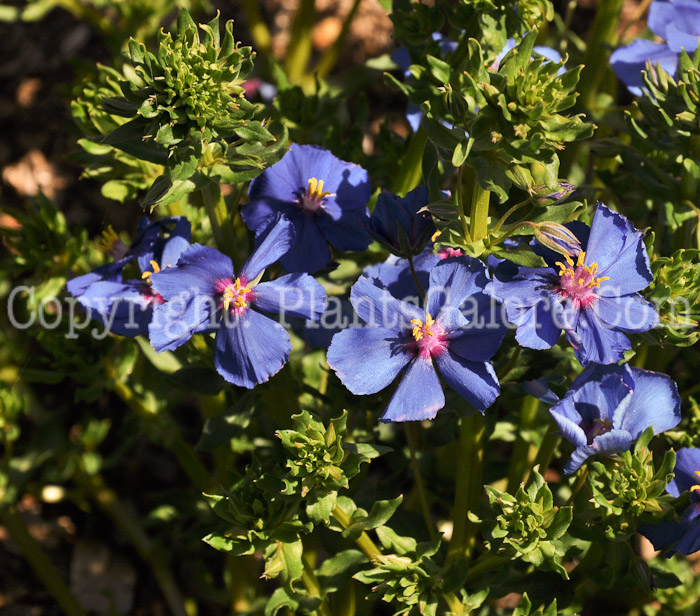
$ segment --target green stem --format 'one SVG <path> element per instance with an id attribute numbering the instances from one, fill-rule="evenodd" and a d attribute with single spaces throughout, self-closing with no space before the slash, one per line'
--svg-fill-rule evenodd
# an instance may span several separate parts
<path id="1" fill-rule="evenodd" d="M 507 492 L 513 494 L 521 482 L 526 482 L 537 451 L 536 447 L 523 437 L 524 433 L 529 430 L 535 425 L 538 413 L 540 403 L 535 397 L 527 396 L 524 400 L 521 408 L 519 422 L 519 431 L 518 436 L 512 450 L 510 467 L 507 488 Z"/>
<path id="2" fill-rule="evenodd" d="M 585 483 L 588 473 L 588 469 L 589 468 L 585 467 L 579 471 L 578 477 L 572 489 L 571 494 L 567 500 L 565 506 L 571 505 L 576 496 Z"/>
<path id="3" fill-rule="evenodd" d="M 87 492 L 100 508 L 115 524 L 123 533 L 152 572 L 167 604 L 172 614 L 176 616 L 187 616 L 187 612 L 176 583 L 169 569 L 160 556 L 161 552 L 153 544 L 142 528 L 137 518 L 130 510 L 123 506 L 119 497 L 112 489 L 107 486 L 100 475 L 90 475 L 81 469 L 75 472 L 74 478 L 78 485 Z"/>
<path id="4" fill-rule="evenodd" d="M 466 213 L 466 207 L 464 195 L 464 184 L 465 180 L 464 175 L 465 165 L 459 168 L 457 176 L 456 193 L 456 203 L 462 228 L 462 233 L 467 243 L 471 243 L 472 241 Z"/>
<path id="5" fill-rule="evenodd" d="M 377 564 L 382 556 L 381 550 L 364 531 L 355 539 L 355 543 L 360 549 L 370 560 L 373 564 Z M 453 593 L 446 593 L 443 597 L 453 613 L 458 614 L 463 614 L 464 610 L 463 605 Z M 336 505 L 332 512 L 334 517 L 343 528 L 347 529 L 352 523 L 351 517 L 344 511 L 340 507 Z"/>
<path id="6" fill-rule="evenodd" d="M 476 242 L 484 238 L 488 235 L 488 223 L 489 211 L 490 191 L 482 188 L 479 182 L 475 171 L 470 170 L 470 179 L 472 183 L 472 190 L 470 216 L 470 232 L 472 241 Z"/>
<path id="7" fill-rule="evenodd" d="M 415 268 L 413 255 L 409 253 L 407 260 L 408 260 L 409 266 L 413 280 L 419 293 L 421 300 L 425 300 L 425 293 L 420 282 Z"/>
<path id="8" fill-rule="evenodd" d="M 508 560 L 492 554 L 486 554 L 476 562 L 468 571 L 465 580 L 465 584 L 472 582 L 481 576 L 501 566 L 506 564 Z"/>
<path id="9" fill-rule="evenodd" d="M 536 456 L 531 467 L 539 466 L 539 473 L 544 476 L 545 472 L 549 466 L 555 450 L 559 443 L 561 437 L 556 432 L 548 431 L 541 442 Z M 531 473 L 528 481 L 532 479 L 533 475 Z"/>
<path id="10" fill-rule="evenodd" d="M 606 73 L 611 70 L 608 62 L 610 51 L 616 44 L 618 39 L 617 31 L 624 0 L 607 0 L 599 5 L 588 42 L 583 61 L 584 66 L 578 86 L 578 90 L 581 96 L 579 106 L 587 110 L 592 107 L 595 97 Z"/>
<path id="11" fill-rule="evenodd" d="M 322 589 L 321 585 L 320 585 L 306 554 L 302 554 L 303 567 L 302 576 L 302 581 L 307 589 L 309 597 L 320 598 L 321 602 L 317 609 L 318 616 L 331 616 L 331 612 L 325 598 L 323 598 Z"/>
<path id="12" fill-rule="evenodd" d="M 293 84 L 300 84 L 305 74 L 312 51 L 312 43 L 311 32 L 315 18 L 315 0 L 300 0 L 291 28 L 290 41 L 286 56 L 285 68 L 289 81 Z"/>
<path id="13" fill-rule="evenodd" d="M 260 10 L 260 4 L 255 0 L 241 0 L 240 5 L 245 15 L 248 27 L 248 32 L 250 33 L 254 46 L 256 52 L 267 59 L 272 56 L 272 37 Z"/>
<path id="14" fill-rule="evenodd" d="M 410 462 L 414 478 L 416 490 L 418 497 L 422 514 L 431 540 L 433 541 L 437 539 L 437 533 L 434 526 L 427 497 L 424 483 L 417 458 L 416 453 L 421 427 L 420 423 L 416 422 L 404 422 L 405 432 L 410 454 Z"/>
<path id="15" fill-rule="evenodd" d="M 698 179 L 694 177 L 693 173 L 684 168 L 681 175 L 681 196 L 685 199 L 693 203 L 697 200 L 698 183 Z M 689 149 L 687 156 L 697 161 L 700 159 L 700 136 L 691 136 L 689 143 Z"/>
<path id="16" fill-rule="evenodd" d="M 491 231 L 492 235 L 498 233 L 505 222 L 511 215 L 523 207 L 531 203 L 534 197 L 532 197 L 515 205 L 510 208 L 498 221 Z"/>
<path id="17" fill-rule="evenodd" d="M 422 163 L 423 155 L 427 141 L 427 133 L 422 127 L 409 138 L 405 155 L 401 162 L 393 184 L 393 191 L 400 196 L 404 196 L 420 182 L 422 175 Z"/>
<path id="18" fill-rule="evenodd" d="M 211 183 L 207 183 L 200 191 L 203 202 L 208 216 L 212 226 L 213 235 L 218 248 L 223 252 L 229 256 L 233 256 L 233 249 L 236 244 L 235 233 L 231 221 L 227 206 L 219 185 Z"/>
<path id="19" fill-rule="evenodd" d="M 483 442 L 485 431 L 485 420 L 481 413 L 475 412 L 471 416 L 461 419 L 455 488 L 455 497 L 453 509 L 453 531 L 448 551 L 448 561 L 461 558 L 469 559 L 475 543 L 477 526 L 468 520 L 468 513 L 477 511 L 478 502 L 482 487 L 483 447 Z"/>
<path id="20" fill-rule="evenodd" d="M 372 563 L 376 563 L 378 558 L 382 556 L 382 553 L 380 549 L 364 531 L 354 540 L 356 544 L 365 555 L 369 558 Z M 351 517 L 344 511 L 340 507 L 336 505 L 332 512 L 333 516 L 344 529 L 347 529 L 352 523 Z"/>
<path id="21" fill-rule="evenodd" d="M 6 528 L 20 552 L 27 561 L 36 575 L 54 599 L 65 615 L 69 616 L 84 616 L 84 611 L 41 546 L 31 535 L 22 518 L 12 506 L 1 506 L 0 511 L 0 524 Z"/>
<path id="22" fill-rule="evenodd" d="M 344 47 L 350 28 L 352 22 L 356 14 L 362 0 L 354 0 L 351 9 L 345 18 L 340 32 L 337 38 L 320 59 L 315 70 L 318 76 L 322 78 L 329 74 L 336 65 L 340 51 Z"/>
<path id="23" fill-rule="evenodd" d="M 113 379 L 113 390 L 131 410 L 138 414 L 141 418 L 150 422 L 159 421 L 162 427 L 163 445 L 175 455 L 183 469 L 200 491 L 209 493 L 212 489 L 213 483 L 209 473 L 180 432 L 175 422 L 158 414 L 154 413 L 144 405 L 140 398 L 126 383 L 118 379 L 115 369 L 107 359 L 104 364 L 106 374 Z"/>

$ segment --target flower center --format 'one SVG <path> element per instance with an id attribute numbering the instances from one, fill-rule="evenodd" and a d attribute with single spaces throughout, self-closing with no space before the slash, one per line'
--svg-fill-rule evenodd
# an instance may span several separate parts
<path id="1" fill-rule="evenodd" d="M 249 297 L 253 290 L 246 286 L 246 281 L 240 278 L 236 278 L 233 284 L 229 284 L 224 290 L 222 296 L 223 306 L 225 310 L 231 310 L 235 312 L 243 312 L 248 306 L 251 298 Z"/>
<path id="2" fill-rule="evenodd" d="M 299 202 L 300 206 L 303 211 L 312 213 L 316 212 L 323 207 L 325 197 L 332 196 L 332 193 L 323 190 L 323 181 L 313 177 L 308 180 L 308 187 L 305 192 L 301 195 Z"/>
<path id="3" fill-rule="evenodd" d="M 412 334 L 416 346 L 420 354 L 427 357 L 441 353 L 446 347 L 443 331 L 435 322 L 429 313 L 426 313 L 425 323 L 419 319 L 414 319 L 409 322 L 413 325 Z"/>
<path id="4" fill-rule="evenodd" d="M 587 430 L 585 430 L 588 440 L 588 445 L 591 445 L 593 441 L 596 437 L 606 433 L 610 431 L 613 427 L 612 422 L 607 418 L 605 419 L 595 418 L 592 423 Z"/>
<path id="5" fill-rule="evenodd" d="M 565 298 L 570 298 L 575 302 L 585 307 L 591 305 L 597 297 L 596 290 L 603 281 L 609 280 L 609 277 L 595 277 L 599 265 L 595 262 L 588 266 L 584 265 L 585 257 L 585 251 L 579 251 L 576 264 L 569 255 L 564 255 L 567 263 L 555 262 L 560 268 L 559 274 L 560 278 L 559 286 L 554 290 Z"/>

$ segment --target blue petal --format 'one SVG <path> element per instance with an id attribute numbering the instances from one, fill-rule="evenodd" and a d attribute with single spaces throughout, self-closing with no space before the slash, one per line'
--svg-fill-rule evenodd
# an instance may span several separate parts
<path id="1" fill-rule="evenodd" d="M 677 69 L 678 61 L 678 54 L 670 49 L 666 44 L 658 43 L 642 39 L 637 39 L 632 44 L 618 49 L 611 54 L 610 61 L 612 68 L 631 93 L 637 96 L 641 95 L 643 86 L 641 71 L 646 69 L 646 62 L 650 61 L 653 66 L 660 65 L 663 70 L 670 75 L 674 75 Z"/>
<path id="2" fill-rule="evenodd" d="M 354 327 L 342 331 L 334 336 L 327 354 L 328 362 L 346 388 L 356 395 L 363 395 L 375 393 L 389 386 L 400 372 L 412 358 L 414 354 L 407 350 L 404 337 L 399 335 L 396 331 L 380 327 Z"/>
<path id="3" fill-rule="evenodd" d="M 254 252 L 245 263 L 241 269 L 240 276 L 247 281 L 253 281 L 266 268 L 277 261 L 288 252 L 295 239 L 295 230 L 293 224 L 286 218 L 279 214 L 270 220 L 264 228 L 260 228 L 256 235 L 256 248 Z"/>
<path id="4" fill-rule="evenodd" d="M 620 427 L 632 434 L 633 438 L 638 438 L 645 429 L 652 425 L 655 435 L 673 428 L 681 421 L 680 407 L 681 403 L 676 384 L 667 375 L 635 368 L 631 368 L 635 383 L 633 396 L 630 405 L 625 413 Z"/>
<path id="5" fill-rule="evenodd" d="M 327 265 L 331 258 L 331 253 L 326 240 L 318 226 L 318 218 L 314 216 L 300 216 L 292 220 L 296 233 L 295 240 L 288 252 L 279 260 L 282 266 L 287 272 L 299 272 L 314 273 Z"/>
<path id="6" fill-rule="evenodd" d="M 585 462 L 588 457 L 592 456 L 595 452 L 592 447 L 586 446 L 582 446 L 576 448 L 572 454 L 570 459 L 565 465 L 563 470 L 566 475 L 570 475 L 580 468 L 581 465 Z"/>
<path id="7" fill-rule="evenodd" d="M 214 297 L 218 290 L 218 283 L 223 280 L 232 280 L 234 272 L 232 263 L 230 258 L 216 250 L 199 244 L 192 244 L 185 251 L 180 258 L 176 267 L 168 268 L 152 275 L 151 280 L 153 287 L 166 301 L 187 296 L 203 295 L 210 297 Z"/>
<path id="8" fill-rule="evenodd" d="M 281 213 L 288 218 L 293 221 L 298 217 L 304 216 L 297 204 L 278 200 L 270 197 L 261 197 L 253 200 L 241 207 L 241 216 L 245 224 L 250 230 L 255 231 L 262 226 L 266 226 L 269 219 Z"/>
<path id="9" fill-rule="evenodd" d="M 238 386 L 251 389 L 257 385 L 268 380 L 273 375 L 280 371 L 288 360 L 291 344 L 289 335 L 280 324 L 254 310 L 247 309 L 240 317 L 231 316 L 228 323 L 222 322 L 215 338 L 216 347 L 214 356 L 216 369 L 223 378 Z"/>
<path id="10" fill-rule="evenodd" d="M 384 263 L 368 266 L 362 271 L 365 276 L 378 279 L 384 287 L 386 287 L 393 296 L 399 299 L 414 302 L 419 301 L 420 297 L 407 260 L 391 255 Z M 430 271 L 441 260 L 431 252 L 433 247 L 429 246 L 414 259 L 414 266 L 419 282 L 424 290 L 428 288 Z"/>
<path id="11" fill-rule="evenodd" d="M 700 550 L 700 518 L 696 518 L 686 526 L 685 531 L 680 540 L 673 551 L 686 555 L 692 554 Z"/>
<path id="12" fill-rule="evenodd" d="M 66 287 L 69 293 L 74 297 L 78 297 L 84 293 L 94 283 L 105 280 L 110 281 L 121 281 L 121 271 L 126 263 L 118 262 L 110 263 L 100 267 L 91 272 L 74 278 L 66 283 Z"/>
<path id="13" fill-rule="evenodd" d="M 674 543 L 678 541 L 688 529 L 688 526 L 679 522 L 661 522 L 657 524 L 645 524 L 639 526 L 638 531 L 648 539 L 653 545 L 655 550 L 664 550 Z M 675 548 L 667 556 L 676 552 Z"/>
<path id="14" fill-rule="evenodd" d="M 577 410 L 571 397 L 568 395 L 550 409 L 550 413 L 559 427 L 564 437 L 578 447 L 586 447 L 588 440 L 584 431 L 581 427 L 582 418 Z"/>
<path id="15" fill-rule="evenodd" d="M 675 34 L 679 32 L 695 36 L 695 43 L 697 47 L 697 37 L 700 33 L 700 6 L 696 0 L 675 0 L 671 2 L 657 1 L 650 6 L 647 22 L 649 29 L 657 35 L 669 42 L 673 39 Z M 691 55 L 694 47 L 685 48 Z"/>
<path id="16" fill-rule="evenodd" d="M 325 310 L 326 302 L 326 293 L 322 286 L 313 278 L 307 274 L 288 274 L 273 281 L 260 283 L 253 288 L 253 296 L 252 305 L 261 310 L 280 314 L 283 316 L 299 317 L 317 320 Z"/>
<path id="17" fill-rule="evenodd" d="M 610 276 L 610 280 L 602 282 L 598 294 L 603 296 L 617 296 L 629 294 L 647 287 L 653 278 L 650 268 L 649 259 L 643 240 L 644 234 L 634 228 L 633 224 L 624 216 L 611 210 L 602 203 L 598 203 L 592 222 L 590 234 L 586 248 L 585 264 L 590 265 L 595 261 L 598 265 L 597 277 Z"/>
<path id="18" fill-rule="evenodd" d="M 680 448 L 676 455 L 676 464 L 674 470 L 675 476 L 666 487 L 666 491 L 670 494 L 676 497 L 689 490 L 695 484 L 700 483 L 700 479 L 695 473 L 695 471 L 700 471 L 700 449 L 696 448 Z"/>
<path id="19" fill-rule="evenodd" d="M 184 217 L 162 219 L 150 227 L 169 233 L 167 237 L 155 236 L 150 238 L 148 248 L 144 243 L 141 254 L 138 255 L 138 263 L 142 272 L 153 271 L 150 260 L 155 260 L 161 269 L 176 265 L 180 257 L 189 245 L 191 237 L 191 223 Z"/>
<path id="20" fill-rule="evenodd" d="M 592 307 L 601 321 L 612 328 L 626 332 L 636 333 L 645 332 L 657 326 L 659 322 L 659 316 L 654 305 L 646 300 L 638 293 L 617 297 L 609 296 L 605 297 L 600 296 Z"/>
<path id="21" fill-rule="evenodd" d="M 501 312 L 490 297 L 483 294 L 476 294 L 469 299 L 473 301 L 469 310 L 466 314 L 465 325 L 449 334 L 449 345 L 450 351 L 463 358 L 473 361 L 481 362 L 489 360 L 498 350 L 507 332 L 507 328 L 501 319 Z"/>
<path id="22" fill-rule="evenodd" d="M 423 115 L 423 113 L 419 105 L 409 102 L 406 107 L 405 117 L 407 122 L 414 133 L 418 131 L 420 127 Z"/>
<path id="23" fill-rule="evenodd" d="M 372 241 L 366 230 L 366 225 L 369 219 L 366 210 L 362 209 L 352 209 L 354 210 L 343 211 L 340 218 L 335 220 L 326 215 L 318 214 L 318 226 L 322 234 L 331 245 L 337 249 L 346 251 L 351 250 L 363 250 L 367 248 Z"/>
<path id="24" fill-rule="evenodd" d="M 482 412 L 493 404 L 500 392 L 499 384 L 493 367 L 490 362 L 480 362 L 470 361 L 455 354 L 448 348 L 447 352 L 442 352 L 434 358 L 439 372 L 447 384 L 471 405 L 478 410 Z"/>
<path id="25" fill-rule="evenodd" d="M 630 449 L 634 441 L 634 439 L 630 433 L 624 430 L 618 430 L 614 429 L 595 437 L 592 444 L 593 449 L 597 452 L 604 453 L 621 453 Z"/>
<path id="26" fill-rule="evenodd" d="M 190 339 L 192 335 L 215 327 L 219 317 L 219 313 L 215 304 L 210 298 L 204 295 L 193 295 L 185 291 L 180 297 L 176 296 L 166 303 L 159 305 L 154 309 L 153 316 L 148 328 L 150 344 L 158 352 L 176 349 Z"/>
<path id="27" fill-rule="evenodd" d="M 624 353 L 631 348 L 631 343 L 624 333 L 607 328 L 599 319 L 593 310 L 585 309 L 580 312 L 580 316 L 575 331 L 576 339 L 571 333 L 567 333 L 567 337 L 572 344 L 577 359 L 585 366 L 589 363 L 609 364 L 618 362 L 624 358 Z"/>
<path id="28" fill-rule="evenodd" d="M 375 285 L 371 279 L 361 276 L 351 289 L 351 302 L 355 310 L 362 320 L 370 325 L 384 327 L 396 331 L 406 329 L 412 319 L 425 320 L 424 312 L 415 306 L 398 300 L 391 295 L 388 291 Z"/>
<path id="29" fill-rule="evenodd" d="M 111 281 L 100 281 L 91 285 L 79 299 L 80 304 L 89 310 L 91 315 L 97 318 L 113 333 L 128 337 L 147 334 L 153 311 L 153 299 L 147 295 L 150 291 L 141 281 L 130 281 L 123 283 Z"/>
<path id="30" fill-rule="evenodd" d="M 438 411 L 445 403 L 444 394 L 431 359 L 418 356 L 410 363 L 381 419 L 385 422 L 417 421 L 434 418 Z"/>
<path id="31" fill-rule="evenodd" d="M 430 282 L 426 300 L 427 312 L 434 316 L 445 310 L 458 310 L 469 296 L 481 293 L 489 282 L 486 265 L 480 260 L 466 256 L 444 260 L 433 267 L 430 273 Z"/>

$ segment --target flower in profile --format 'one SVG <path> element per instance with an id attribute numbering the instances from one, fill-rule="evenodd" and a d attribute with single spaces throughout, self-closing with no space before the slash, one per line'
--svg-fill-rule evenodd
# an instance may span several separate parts
<path id="1" fill-rule="evenodd" d="M 385 190 L 379 195 L 373 212 L 369 220 L 369 233 L 393 254 L 399 256 L 418 255 L 425 247 L 431 237 L 436 231 L 435 226 L 429 213 L 419 212 L 428 202 L 428 189 L 424 186 L 418 186 L 402 198 Z"/>
<path id="2" fill-rule="evenodd" d="M 494 402 L 499 393 L 499 385 L 490 360 L 500 346 L 505 333 L 502 323 L 496 320 L 484 322 L 476 318 L 491 301 L 482 291 L 488 280 L 486 266 L 477 259 L 463 257 L 441 261 L 431 271 L 424 309 L 395 298 L 375 280 L 362 276 L 351 289 L 351 301 L 357 314 L 368 326 L 349 328 L 335 335 L 328 351 L 328 363 L 346 387 L 354 394 L 363 395 L 376 393 L 388 387 L 399 377 L 397 387 L 382 417 L 384 422 L 413 421 L 433 418 L 446 402 L 438 375 L 455 391 L 481 412 Z"/>
<path id="3" fill-rule="evenodd" d="M 576 448 L 563 470 L 568 475 L 577 470 L 587 458 L 598 453 L 611 454 L 627 451 L 642 433 L 651 425 L 655 435 L 677 426 L 680 421 L 680 399 L 676 384 L 667 375 L 630 367 L 626 365 L 591 366 L 583 371 L 574 382 L 570 390 L 550 411 L 563 434 Z"/>
<path id="4" fill-rule="evenodd" d="M 242 387 L 251 388 L 267 380 L 287 363 L 291 346 L 289 334 L 280 324 L 262 313 L 267 312 L 302 318 L 317 318 L 324 310 L 326 295 L 322 287 L 308 274 L 289 274 L 272 281 L 259 282 L 265 268 L 276 261 L 287 251 L 294 241 L 294 229 L 290 221 L 278 214 L 262 235 L 257 249 L 236 275 L 231 259 L 214 249 L 197 244 L 191 245 L 182 255 L 176 266 L 150 275 L 153 287 L 166 302 L 157 308 L 149 327 L 150 342 L 157 352 L 178 348 L 195 333 L 216 329 L 214 358 L 217 371 L 228 381 Z"/>
<path id="5" fill-rule="evenodd" d="M 653 280 L 643 236 L 627 218 L 598 202 L 590 229 L 581 223 L 569 225 L 583 248 L 575 255 L 562 254 L 564 243 L 558 253 L 541 246 L 535 247 L 549 266 L 538 268 L 521 267 L 506 261 L 496 267 L 493 280 L 485 291 L 504 304 L 508 320 L 517 326 L 516 339 L 523 346 L 536 349 L 547 349 L 557 342 L 563 329 L 581 364 L 595 363 L 606 364 L 619 362 L 631 346 L 626 334 L 648 331 L 657 325 L 659 319 L 655 308 L 638 293 Z"/>
<path id="6" fill-rule="evenodd" d="M 252 182 L 249 190 L 250 202 L 242 207 L 242 218 L 249 229 L 260 233 L 275 214 L 280 213 L 287 217 L 295 229 L 295 238 L 288 252 L 279 261 L 286 271 L 313 273 L 327 265 L 331 259 L 330 245 L 339 250 L 365 250 L 371 241 L 365 229 L 368 216 L 366 205 L 370 198 L 371 190 L 367 172 L 361 166 L 339 160 L 328 151 L 315 146 L 293 144 L 287 154 L 278 162 L 267 169 Z"/>
<path id="7" fill-rule="evenodd" d="M 674 470 L 674 477 L 666 487 L 666 491 L 675 498 L 689 491 L 690 503 L 681 516 L 680 521 L 665 521 L 658 524 L 647 524 L 639 527 L 639 532 L 650 540 L 656 550 L 666 550 L 665 556 L 669 557 L 676 553 L 688 555 L 700 550 L 700 449 L 694 448 L 681 448 L 676 455 L 676 464 Z"/>
<path id="8" fill-rule="evenodd" d="M 149 223 L 147 219 L 143 219 L 136 240 L 129 248 L 124 244 L 110 226 L 100 241 L 100 248 L 115 258 L 113 262 L 68 282 L 67 289 L 89 313 L 99 319 L 114 334 L 131 337 L 147 334 L 154 308 L 163 302 L 162 297 L 153 289 L 150 278 L 151 274 L 176 264 L 183 251 L 189 246 L 191 231 L 190 222 L 182 216 Z M 141 273 L 139 278 L 122 280 L 122 270 L 133 261 L 137 262 Z"/>
<path id="9" fill-rule="evenodd" d="M 659 65 L 667 74 L 674 75 L 678 67 L 679 55 L 683 49 L 690 54 L 697 48 L 700 35 L 700 3 L 696 0 L 657 0 L 650 5 L 647 27 L 665 42 L 657 42 L 639 38 L 629 45 L 618 49 L 611 55 L 610 61 L 613 69 L 632 94 L 639 96 L 642 92 L 643 84 L 641 71 L 645 70 L 648 62 L 653 66 Z"/>

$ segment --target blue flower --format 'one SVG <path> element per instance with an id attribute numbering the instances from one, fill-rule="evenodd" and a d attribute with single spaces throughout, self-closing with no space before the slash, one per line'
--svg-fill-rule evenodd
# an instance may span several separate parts
<path id="1" fill-rule="evenodd" d="M 680 422 L 680 400 L 676 384 L 664 374 L 629 367 L 625 365 L 591 366 L 583 371 L 572 385 L 571 390 L 549 410 L 563 434 L 576 448 L 563 470 L 568 475 L 577 470 L 587 458 L 597 453 L 618 453 L 627 451 L 642 433 L 651 425 L 656 435 L 674 427 Z"/>
<path id="2" fill-rule="evenodd" d="M 625 84 L 630 92 L 637 96 L 641 95 L 643 84 L 641 71 L 646 69 L 646 63 L 650 61 L 653 66 L 658 64 L 667 74 L 674 75 L 677 69 L 680 52 L 684 49 L 690 54 L 697 48 L 700 35 L 700 3 L 696 0 L 656 0 L 650 7 L 647 25 L 651 31 L 666 42 L 659 43 L 643 39 L 638 39 L 628 46 L 617 49 L 611 56 L 611 64 L 618 76 Z"/>
<path id="3" fill-rule="evenodd" d="M 499 385 L 490 360 L 501 344 L 505 330 L 499 321 L 480 322 L 476 315 L 485 314 L 484 309 L 491 301 L 482 291 L 488 280 L 486 266 L 477 259 L 463 257 L 459 259 L 447 259 L 432 268 L 424 310 L 394 297 L 376 281 L 364 276 L 357 281 L 351 291 L 351 301 L 357 313 L 368 326 L 349 328 L 335 335 L 328 351 L 328 363 L 346 387 L 354 394 L 363 395 L 376 393 L 386 388 L 400 376 L 398 385 L 382 417 L 384 422 L 411 421 L 433 418 L 446 402 L 438 375 L 455 391 L 481 412 L 494 402 L 499 393 Z"/>
<path id="4" fill-rule="evenodd" d="M 429 213 L 418 213 L 428 202 L 428 189 L 424 186 L 418 186 L 402 198 L 395 194 L 387 191 L 380 193 L 369 221 L 370 234 L 395 255 L 400 256 L 416 255 L 420 253 L 436 230 L 435 226 Z"/>
<path id="5" fill-rule="evenodd" d="M 153 287 L 166 302 L 157 308 L 149 327 L 150 341 L 156 351 L 172 350 L 183 344 L 195 333 L 216 330 L 214 359 L 217 371 L 228 381 L 242 387 L 251 388 L 267 380 L 287 363 L 291 346 L 289 334 L 279 323 L 261 313 L 270 312 L 292 317 L 317 318 L 324 310 L 326 298 L 325 290 L 308 274 L 288 274 L 269 282 L 258 282 L 265 268 L 279 259 L 294 242 L 294 226 L 279 214 L 260 238 L 260 245 L 236 275 L 230 258 L 209 247 L 193 244 L 183 253 L 176 267 L 166 269 L 151 275 Z"/>
<path id="6" fill-rule="evenodd" d="M 190 222 L 181 216 L 149 223 L 147 218 L 142 220 L 137 238 L 130 247 L 124 246 L 111 228 L 104 235 L 103 250 L 117 257 L 115 261 L 68 282 L 67 289 L 90 314 L 98 319 L 113 333 L 130 337 L 147 334 L 154 308 L 164 300 L 152 287 L 150 278 L 151 274 L 176 264 L 181 254 L 189 245 L 191 230 Z M 141 271 L 141 278 L 122 281 L 122 269 L 135 260 Z"/>
<path id="7" fill-rule="evenodd" d="M 276 213 L 283 213 L 295 227 L 295 238 L 289 250 L 279 261 L 287 272 L 315 272 L 327 265 L 331 258 L 329 244 L 339 250 L 365 250 L 371 241 L 365 229 L 368 216 L 366 205 L 370 197 L 371 189 L 367 172 L 360 166 L 339 160 L 328 151 L 318 147 L 305 145 L 292 145 L 288 153 L 278 162 L 267 169 L 252 182 L 249 190 L 250 202 L 242 207 L 242 217 L 249 229 L 260 233 Z"/>
<path id="8" fill-rule="evenodd" d="M 681 448 L 676 455 L 676 464 L 674 470 L 674 478 L 666 487 L 666 491 L 675 498 L 688 491 L 691 501 L 678 522 L 662 522 L 658 524 L 640 525 L 639 532 L 649 539 L 657 550 L 667 550 L 665 556 L 669 557 L 677 552 L 683 554 L 688 555 L 700 550 L 700 449 L 694 448 Z"/>
<path id="9" fill-rule="evenodd" d="M 568 225 L 580 240 L 583 250 L 572 256 L 563 256 L 545 248 L 538 248 L 549 267 L 535 268 L 520 267 L 505 261 L 495 269 L 493 281 L 485 291 L 504 304 L 508 320 L 517 326 L 516 339 L 523 346 L 536 349 L 547 349 L 557 342 L 563 328 L 580 362 L 585 366 L 590 362 L 605 364 L 618 362 L 631 347 L 627 334 L 647 331 L 658 325 L 658 315 L 654 307 L 637 292 L 649 285 L 653 278 L 642 233 L 634 228 L 628 219 L 599 202 L 590 229 L 581 223 Z"/>

